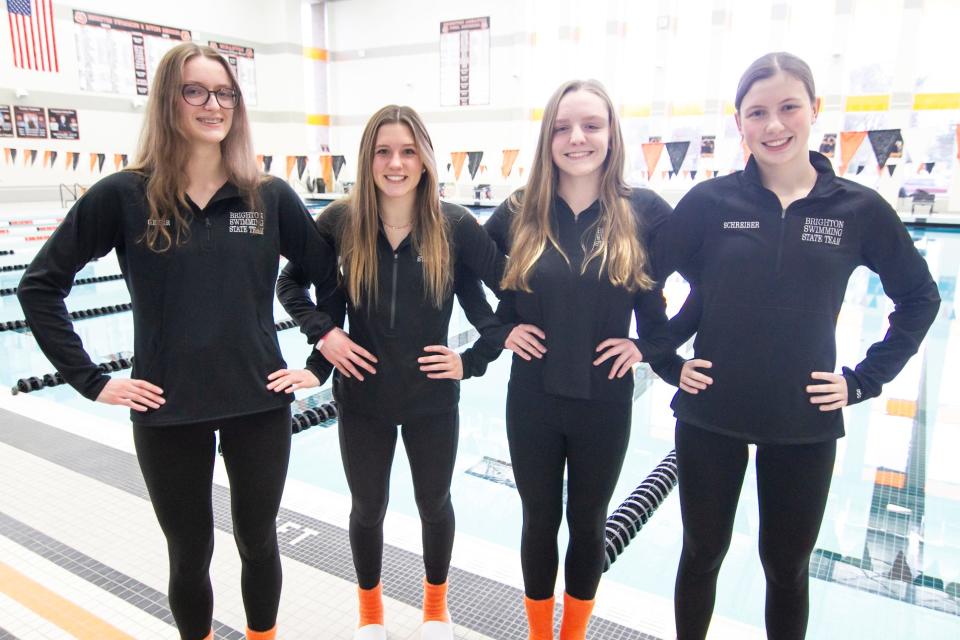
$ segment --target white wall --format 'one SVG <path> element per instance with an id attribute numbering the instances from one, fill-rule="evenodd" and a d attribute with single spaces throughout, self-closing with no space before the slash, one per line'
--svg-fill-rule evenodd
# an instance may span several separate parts
<path id="1" fill-rule="evenodd" d="M 523 183 L 517 168 L 528 168 L 539 126 L 532 112 L 543 107 L 551 91 L 567 78 L 594 77 L 604 82 L 623 115 L 623 127 L 631 153 L 630 176 L 637 181 L 645 165 L 639 146 L 654 134 L 666 141 L 694 139 L 701 134 L 717 136 L 717 156 L 711 168 L 725 172 L 743 161 L 731 107 L 738 77 L 750 62 L 768 51 L 789 50 L 806 59 L 813 69 L 826 107 L 809 141 L 815 149 L 826 132 L 902 127 L 909 159 L 916 163 L 936 160 L 940 181 L 954 170 L 956 152 L 942 147 L 931 151 L 926 143 L 938 135 L 941 143 L 960 119 L 960 109 L 914 112 L 914 92 L 960 92 L 960 76 L 949 72 L 954 57 L 943 29 L 960 19 L 960 5 L 954 0 L 526 0 L 416 0 L 401 5 L 389 0 L 340 0 L 326 3 L 331 150 L 347 157 L 343 178 L 352 179 L 360 134 L 365 121 L 377 108 L 390 103 L 408 104 L 421 112 L 429 127 L 443 169 L 451 151 L 483 151 L 488 172 L 471 182 L 501 182 L 505 188 Z M 441 107 L 439 99 L 439 22 L 488 15 L 491 21 L 491 100 L 489 106 Z M 891 97 L 889 109 L 863 114 L 846 110 L 846 97 L 866 93 L 886 94 Z M 871 168 L 856 178 L 891 194 L 917 167 L 903 167 L 890 179 Z M 521 148 L 513 175 L 505 181 L 498 176 L 503 149 Z M 680 179 L 665 181 L 657 174 L 651 185 L 662 190 L 688 188 Z M 460 177 L 465 191 L 472 180 Z"/>
<path id="2" fill-rule="evenodd" d="M 81 139 L 74 141 L 45 139 L 0 138 L 0 146 L 21 149 L 39 149 L 35 166 L 25 167 L 19 155 L 15 165 L 0 164 L 0 192 L 11 186 L 28 187 L 66 183 L 88 184 L 114 170 L 113 153 L 125 153 L 134 156 L 144 110 L 133 105 L 135 97 L 80 90 L 72 9 L 191 30 L 194 41 L 204 44 L 211 40 L 251 46 L 255 49 L 258 102 L 251 110 L 256 152 L 275 156 L 275 168 L 284 166 L 283 156 L 301 153 L 306 130 L 300 0 L 235 0 L 229 3 L 172 1 L 151 3 L 114 0 L 88 0 L 78 5 L 53 4 L 60 71 L 54 74 L 14 68 L 8 29 L 0 29 L 0 104 L 77 109 Z M 107 154 L 103 172 L 89 170 L 90 152 Z M 77 171 L 64 169 L 64 158 L 67 151 L 82 152 Z M 42 169 L 43 150 L 57 150 L 59 155 L 54 169 Z M 14 97 L 15 88 L 24 89 L 30 94 L 21 100 Z"/>

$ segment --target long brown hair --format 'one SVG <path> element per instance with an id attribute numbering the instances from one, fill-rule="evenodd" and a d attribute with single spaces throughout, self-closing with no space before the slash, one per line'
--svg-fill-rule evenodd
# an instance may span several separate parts
<path id="1" fill-rule="evenodd" d="M 588 91 L 603 99 L 608 111 L 610 138 L 609 147 L 600 178 L 600 196 L 599 241 L 585 248 L 585 257 L 580 269 L 583 274 L 592 260 L 599 259 L 601 276 L 605 270 L 611 284 L 624 287 L 631 291 L 650 289 L 654 283 L 647 273 L 648 261 L 647 254 L 637 236 L 637 226 L 629 199 L 630 191 L 623 178 L 625 159 L 624 143 L 617 113 L 602 84 L 595 80 L 572 80 L 561 85 L 550 98 L 545 108 L 534 158 L 527 185 L 510 196 L 509 205 L 514 212 L 511 230 L 513 241 L 507 268 L 501 283 L 503 288 L 530 291 L 530 274 L 549 243 L 569 263 L 569 258 L 561 247 L 552 224 L 550 214 L 557 191 L 559 173 L 552 159 L 552 140 L 560 102 L 566 95 L 576 91 Z"/>
<path id="2" fill-rule="evenodd" d="M 146 192 L 149 214 L 147 230 L 141 238 L 152 251 L 163 252 L 189 239 L 189 207 L 186 200 L 187 177 L 186 166 L 191 150 L 190 143 L 180 125 L 181 92 L 184 65 L 192 58 L 202 56 L 220 63 L 227 73 L 239 98 L 233 113 L 232 124 L 225 138 L 220 144 L 221 160 L 229 181 L 236 186 L 251 207 L 257 202 L 256 191 L 261 179 L 255 160 L 246 108 L 236 79 L 228 62 L 212 48 L 189 42 L 178 45 L 167 52 L 158 65 L 150 92 L 135 161 L 128 170 L 148 175 Z"/>
<path id="3" fill-rule="evenodd" d="M 421 118 L 412 108 L 406 106 L 388 105 L 376 112 L 369 120 L 362 135 L 358 157 L 358 173 L 355 185 L 348 198 L 349 212 L 341 231 L 341 257 L 347 292 L 354 306 L 360 307 L 363 299 L 374 303 L 378 295 L 377 274 L 378 270 L 377 241 L 380 219 L 379 199 L 373 175 L 373 163 L 378 132 L 384 124 L 401 124 L 408 128 L 414 138 L 416 149 L 425 169 L 417 186 L 411 237 L 414 248 L 422 257 L 426 297 L 439 309 L 450 291 L 452 282 L 451 253 L 447 226 L 441 211 L 436 165 L 432 143 Z"/>

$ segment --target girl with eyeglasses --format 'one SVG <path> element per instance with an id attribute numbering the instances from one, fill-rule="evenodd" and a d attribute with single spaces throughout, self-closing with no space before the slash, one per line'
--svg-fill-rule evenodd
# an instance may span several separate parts
<path id="1" fill-rule="evenodd" d="M 569 533 L 565 562 L 561 640 L 583 640 L 604 565 L 604 531 L 608 506 L 624 460 L 630 432 L 633 397 L 633 366 L 666 348 L 666 322 L 662 292 L 652 278 L 647 244 L 671 211 L 669 205 L 650 190 L 628 188 L 623 180 L 625 150 L 616 110 L 601 83 L 589 80 L 567 82 L 558 88 L 547 103 L 528 183 L 498 208 L 485 227 L 509 259 L 502 285 L 505 294 L 498 314 L 509 323 L 505 346 L 515 353 L 507 394 L 506 426 L 515 480 L 523 506 L 521 557 L 530 640 L 553 639 L 554 592 L 559 562 L 557 534 L 565 508 Z M 632 315 L 636 317 L 639 339 L 628 338 Z M 565 473 L 567 501 L 563 502 Z"/>
<path id="2" fill-rule="evenodd" d="M 419 115 L 409 107 L 388 105 L 370 117 L 360 140 L 357 183 L 349 196 L 328 206 L 316 221 L 320 234 L 336 247 L 340 265 L 340 288 L 319 307 L 329 318 L 315 323 L 315 306 L 310 299 L 305 275 L 296 264 L 284 268 L 277 287 L 281 302 L 316 347 L 305 370 L 279 370 L 270 376 L 270 388 L 279 393 L 316 386 L 335 368 L 333 392 L 338 404 L 340 449 L 352 501 L 348 530 L 358 583 L 359 621 L 354 640 L 386 640 L 381 583 L 384 518 L 388 504 L 390 472 L 399 429 L 408 458 L 422 527 L 424 576 L 422 640 L 453 640 L 453 629 L 445 602 L 455 523 L 450 491 L 459 435 L 459 380 L 484 373 L 488 361 L 500 352 L 479 347 L 460 354 L 445 346 L 455 293 L 470 322 L 492 341 L 500 325 L 486 301 L 478 277 L 496 291 L 505 260 L 468 210 L 440 200 L 436 164 L 431 140 Z M 342 330 L 347 317 L 349 334 Z"/>
<path id="3" fill-rule="evenodd" d="M 136 163 L 128 169 L 98 181 L 75 205 L 26 270 L 17 293 L 38 346 L 67 381 L 88 399 L 130 408 L 135 449 L 153 507 L 167 541 L 170 563 L 168 601 L 182 640 L 212 639 L 213 598 L 209 572 L 214 540 L 212 486 L 217 430 L 230 483 L 232 522 L 242 565 L 241 586 L 249 640 L 273 640 L 281 587 L 281 567 L 275 525 L 290 452 L 290 396 L 275 395 L 262 384 L 268 373 L 284 366 L 273 324 L 273 294 L 281 254 L 300 264 L 319 287 L 327 292 L 335 285 L 333 250 L 318 234 L 300 199 L 283 181 L 261 177 L 254 160 L 246 108 L 229 64 L 211 48 L 188 43 L 172 48 L 159 63 L 151 90 Z M 86 263 L 115 250 L 131 296 L 134 331 L 134 364 L 130 379 L 108 376 L 92 362 L 70 322 L 64 302 L 76 274 Z"/>
<path id="4" fill-rule="evenodd" d="M 719 569 L 730 544 L 737 505 L 748 460 L 748 444 L 755 444 L 759 518 L 759 552 L 767 583 L 765 616 L 767 636 L 774 640 L 797 640 L 805 637 L 809 611 L 808 568 L 825 509 L 839 437 L 844 435 L 842 408 L 879 395 L 883 384 L 893 379 L 917 350 L 937 313 L 940 299 L 929 269 L 895 211 L 874 191 L 834 175 L 829 159 L 808 149 L 809 135 L 819 111 L 812 74 L 806 62 L 788 53 L 770 53 L 756 60 L 742 75 L 735 97 L 736 123 L 751 154 L 745 170 L 698 184 L 686 194 L 657 237 L 655 262 L 661 279 L 677 268 L 690 275 L 695 288 L 674 331 L 683 339 L 695 328 L 694 359 L 658 363 L 658 371 L 681 387 L 673 401 L 683 543 L 675 590 L 675 612 L 678 640 L 703 640 L 712 618 Z M 875 271 L 894 306 L 884 338 L 870 347 L 861 363 L 836 373 L 836 324 L 851 272 L 860 265 Z"/>

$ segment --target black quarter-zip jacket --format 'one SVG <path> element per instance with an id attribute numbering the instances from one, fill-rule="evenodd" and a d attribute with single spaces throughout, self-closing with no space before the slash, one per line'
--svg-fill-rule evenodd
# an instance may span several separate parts
<path id="1" fill-rule="evenodd" d="M 260 186 L 258 210 L 252 211 L 233 184 L 225 184 L 202 210 L 191 202 L 189 240 L 162 253 L 151 251 L 141 239 L 147 229 L 148 211 L 145 192 L 147 176 L 125 170 L 98 181 L 76 203 L 24 273 L 17 292 L 27 320 L 41 350 L 68 382 L 88 399 L 95 399 L 109 380 L 89 358 L 71 324 L 64 302 L 76 274 L 87 262 L 114 250 L 131 296 L 135 353 L 131 377 L 151 382 L 164 390 L 165 405 L 145 413 L 131 411 L 131 420 L 138 425 L 155 426 L 182 424 L 256 413 L 286 406 L 292 397 L 266 390 L 266 375 L 285 366 L 274 329 L 273 296 L 281 255 L 304 266 L 311 279 L 328 294 L 335 283 L 333 248 L 320 237 L 301 200 L 285 182 L 270 178 Z"/>
<path id="2" fill-rule="evenodd" d="M 712 386 L 696 395 L 678 391 L 671 405 L 679 420 L 713 431 L 759 443 L 789 444 L 824 441 L 844 435 L 842 411 L 821 412 L 811 401 L 805 386 L 820 383 L 809 376 L 814 371 L 834 372 L 836 364 L 836 324 L 851 272 L 863 264 L 878 274 L 886 294 L 895 304 L 885 337 L 867 350 L 866 357 L 852 369 L 843 367 L 851 404 L 879 395 L 882 385 L 894 378 L 919 347 L 939 308 L 940 297 L 927 265 L 895 211 L 873 190 L 836 176 L 828 159 L 812 151 L 810 157 L 818 176 L 811 193 L 783 209 L 776 195 L 762 186 L 755 160 L 751 158 L 745 170 L 696 185 L 682 200 L 655 240 L 655 262 L 660 279 L 678 268 L 693 275 L 700 315 L 694 347 L 695 357 L 712 361 Z M 665 378 L 677 382 L 682 359 L 658 364 Z"/>
<path id="3" fill-rule="evenodd" d="M 530 275 L 530 292 L 506 291 L 497 313 L 507 324 L 503 339 L 516 323 L 534 324 L 545 332 L 547 352 L 542 359 L 524 360 L 514 354 L 510 384 L 537 391 L 570 398 L 628 402 L 632 400 L 633 375 L 611 380 L 607 378 L 615 358 L 597 366 L 591 364 L 597 356 L 596 347 L 607 338 L 628 338 L 632 313 L 636 319 L 639 338 L 634 340 L 645 360 L 660 355 L 670 343 L 666 328 L 665 304 L 660 283 L 648 291 L 631 292 L 611 284 L 605 272 L 599 273 L 599 260 L 592 260 L 585 272 L 580 273 L 585 254 L 600 237 L 601 204 L 597 201 L 576 216 L 559 195 L 554 200 L 551 216 L 560 245 L 569 259 L 569 263 L 549 244 Z M 672 209 L 661 197 L 646 189 L 631 189 L 630 201 L 641 243 L 647 248 Z M 497 209 L 484 226 L 503 252 L 509 254 L 512 241 L 510 229 L 514 213 L 506 200 Z"/>
<path id="4" fill-rule="evenodd" d="M 377 357 L 376 374 L 365 373 L 363 382 L 334 373 L 334 393 L 337 401 L 356 413 L 381 416 L 400 421 L 413 416 L 449 411 L 459 402 L 459 382 L 447 379 L 431 379 L 419 369 L 418 357 L 430 355 L 422 350 L 427 345 L 446 345 L 454 295 L 458 298 L 469 320 L 483 335 L 500 330 L 500 324 L 486 299 L 477 277 L 498 293 L 505 260 L 470 212 L 463 207 L 445 202 L 440 204 L 451 242 L 454 273 L 453 288 L 439 309 L 427 299 L 421 259 L 409 235 L 393 250 L 381 229 L 377 241 L 378 263 L 378 297 L 375 304 L 354 306 L 342 286 L 315 306 L 304 288 L 309 281 L 295 263 L 284 268 L 277 285 L 278 297 L 290 315 L 299 322 L 310 343 L 314 344 L 334 326 L 343 327 L 345 317 L 349 318 L 349 335 L 352 340 Z M 340 251 L 341 230 L 350 209 L 344 202 L 328 206 L 316 220 L 320 234 Z M 490 360 L 499 355 L 499 349 L 484 348 L 482 344 L 461 354 L 465 378 L 482 374 Z M 307 361 L 307 367 L 322 381 L 331 373 L 332 365 L 315 349 Z"/>

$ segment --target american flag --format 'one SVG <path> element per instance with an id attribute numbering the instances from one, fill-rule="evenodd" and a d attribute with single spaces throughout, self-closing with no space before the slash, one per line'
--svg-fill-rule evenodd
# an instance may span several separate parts
<path id="1" fill-rule="evenodd" d="M 14 62 L 15 66 L 25 69 L 44 71 L 59 72 L 52 0 L 7 0 L 7 7 Z"/>

